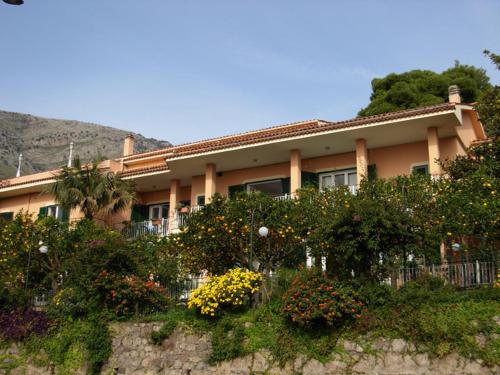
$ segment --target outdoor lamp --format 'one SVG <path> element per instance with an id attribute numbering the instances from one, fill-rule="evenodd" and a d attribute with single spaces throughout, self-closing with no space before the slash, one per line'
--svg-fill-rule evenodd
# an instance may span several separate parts
<path id="1" fill-rule="evenodd" d="M 40 240 L 39 245 L 40 245 L 39 250 L 40 253 L 45 254 L 48 252 L 48 248 L 47 245 L 44 245 L 42 240 L 41 242 Z"/>
<path id="2" fill-rule="evenodd" d="M 22 0 L 2 0 L 6 3 L 10 5 L 21 5 L 25 2 Z"/>
<path id="3" fill-rule="evenodd" d="M 453 243 L 451 247 L 454 252 L 459 251 L 461 246 L 460 245 L 459 243 Z"/>
<path id="4" fill-rule="evenodd" d="M 263 226 L 259 228 L 258 232 L 261 237 L 267 237 L 268 233 L 269 233 L 269 229 L 267 227 Z"/>

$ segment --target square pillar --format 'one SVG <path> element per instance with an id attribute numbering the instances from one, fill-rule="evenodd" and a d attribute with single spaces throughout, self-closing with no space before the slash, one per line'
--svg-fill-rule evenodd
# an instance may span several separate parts
<path id="1" fill-rule="evenodd" d="M 428 156 L 429 154 L 429 172 L 431 176 L 439 176 L 442 172 L 441 167 L 437 161 L 440 157 L 439 141 L 437 127 L 431 127 L 427 129 Z"/>
<path id="2" fill-rule="evenodd" d="M 357 181 L 358 185 L 361 184 L 362 179 L 368 176 L 368 157 L 366 139 L 356 139 L 356 159 L 357 177 Z"/>
<path id="3" fill-rule="evenodd" d="M 296 149 L 290 151 L 290 191 L 291 195 L 296 195 L 297 190 L 301 188 L 301 157 L 300 150 Z"/>
<path id="4" fill-rule="evenodd" d="M 180 181 L 177 179 L 172 179 L 171 182 L 170 189 L 169 212 L 169 216 L 168 227 L 169 233 L 178 228 L 177 219 L 177 210 L 176 208 L 180 191 Z"/>
<path id="5" fill-rule="evenodd" d="M 212 198 L 216 191 L 216 165 L 212 163 L 208 163 L 206 166 L 205 177 L 205 204 L 206 204 L 210 203 Z"/>

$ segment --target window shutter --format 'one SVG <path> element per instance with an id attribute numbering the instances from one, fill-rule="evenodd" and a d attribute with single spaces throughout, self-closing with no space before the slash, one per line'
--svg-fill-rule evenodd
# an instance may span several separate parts
<path id="1" fill-rule="evenodd" d="M 48 212 L 48 208 L 47 206 L 45 207 L 40 207 L 38 218 L 42 218 L 47 216 Z"/>
<path id="2" fill-rule="evenodd" d="M 229 198 L 235 198 L 238 193 L 245 192 L 245 185 L 232 185 L 234 186 L 229 186 L 228 189 Z"/>
<path id="3" fill-rule="evenodd" d="M 318 174 L 311 172 L 304 171 L 301 173 L 302 187 L 308 187 L 312 186 L 316 188 L 319 186 L 319 179 Z"/>
<path id="4" fill-rule="evenodd" d="M 61 207 L 59 208 L 60 214 L 60 220 L 63 222 L 69 222 L 70 212 L 70 210 L 66 208 Z"/>
<path id="5" fill-rule="evenodd" d="M 376 165 L 374 164 L 370 165 L 368 165 L 368 172 L 367 170 L 368 176 L 368 181 L 372 181 L 376 179 L 377 176 L 376 171 Z"/>
<path id="6" fill-rule="evenodd" d="M 139 222 L 148 220 L 149 216 L 149 211 L 148 206 L 142 205 L 134 205 L 132 209 L 131 217 L 131 221 L 135 222 Z"/>
<path id="7" fill-rule="evenodd" d="M 283 178 L 282 181 L 282 193 L 285 194 L 290 194 L 290 178 Z"/>

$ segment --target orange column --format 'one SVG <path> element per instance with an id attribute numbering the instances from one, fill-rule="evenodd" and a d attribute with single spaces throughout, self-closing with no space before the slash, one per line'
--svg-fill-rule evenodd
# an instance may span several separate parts
<path id="1" fill-rule="evenodd" d="M 439 176 L 441 173 L 441 167 L 437 161 L 440 157 L 439 143 L 438 132 L 436 127 L 431 127 L 427 129 L 428 152 L 429 158 L 429 172 L 431 176 Z"/>
<path id="2" fill-rule="evenodd" d="M 176 213 L 177 209 L 176 208 L 178 200 L 178 196 L 180 191 L 180 181 L 177 179 L 172 179 L 170 189 L 169 212 L 169 217 L 168 228 L 170 233 L 173 230 L 178 228 L 177 221 L 176 223 L 177 217 Z"/>
<path id="3" fill-rule="evenodd" d="M 211 199 L 215 193 L 216 191 L 216 165 L 212 163 L 210 163 L 206 165 L 205 177 L 205 204 L 206 204 L 210 203 Z"/>
<path id="4" fill-rule="evenodd" d="M 301 188 L 301 157 L 300 150 L 296 149 L 290 151 L 290 192 L 292 195 L 296 195 L 297 190 Z"/>
<path id="5" fill-rule="evenodd" d="M 368 173 L 368 157 L 366 139 L 356 139 L 356 156 L 357 178 L 357 183 L 360 184 L 363 178 L 367 177 Z"/>

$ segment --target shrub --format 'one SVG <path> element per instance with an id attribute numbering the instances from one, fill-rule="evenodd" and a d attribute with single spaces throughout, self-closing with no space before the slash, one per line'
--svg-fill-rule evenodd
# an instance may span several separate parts
<path id="1" fill-rule="evenodd" d="M 252 294 L 260 290 L 260 286 L 262 279 L 262 275 L 258 273 L 238 268 L 227 271 L 224 275 L 212 277 L 208 282 L 197 289 L 192 293 L 188 302 L 188 308 L 198 308 L 202 315 L 206 315 L 213 316 L 217 315 L 226 308 L 241 306 L 245 304 L 249 301 Z"/>
<path id="2" fill-rule="evenodd" d="M 13 310 L 9 312 L 0 312 L 0 334 L 5 340 L 14 341 L 22 341 L 33 335 L 43 335 L 47 332 L 50 323 L 48 317 L 44 312 L 36 311 L 31 308 L 29 308 L 22 310 Z"/>
<path id="3" fill-rule="evenodd" d="M 177 326 L 177 321 L 175 320 L 167 320 L 163 325 L 160 329 L 160 330 L 156 332 L 152 332 L 151 337 L 153 344 L 157 345 L 161 345 L 161 343 L 171 335 Z"/>
<path id="4" fill-rule="evenodd" d="M 293 322 L 301 326 L 320 325 L 332 325 L 337 324 L 352 318 L 360 318 L 363 307 L 363 303 L 359 301 L 357 294 L 352 288 L 330 280 L 324 273 L 314 270 L 308 270 L 301 273 L 294 279 L 290 288 L 285 294 L 283 298 L 284 302 L 283 311 L 284 315 Z"/>
<path id="5" fill-rule="evenodd" d="M 242 356 L 244 353 L 244 349 L 243 344 L 245 336 L 243 327 L 241 325 L 234 322 L 229 319 L 223 319 L 216 326 L 212 334 L 212 352 L 208 360 L 211 365 L 219 362 L 226 361 Z"/>
<path id="6" fill-rule="evenodd" d="M 164 309 L 167 305 L 167 297 L 164 289 L 158 286 L 152 281 L 144 281 L 136 276 L 120 276 L 103 270 L 99 275 L 95 283 L 95 287 L 99 300 L 118 317 L 127 316 L 136 313 L 150 313 Z"/>

